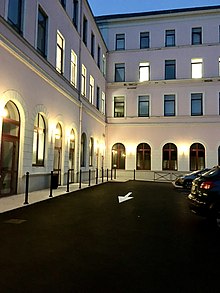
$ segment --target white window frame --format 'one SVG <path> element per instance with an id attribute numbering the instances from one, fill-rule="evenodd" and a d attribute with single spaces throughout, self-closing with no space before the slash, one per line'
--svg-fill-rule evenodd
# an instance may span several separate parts
<path id="1" fill-rule="evenodd" d="M 71 65 L 70 80 L 72 85 L 77 88 L 77 56 L 75 52 L 73 51 L 75 50 L 71 50 Z"/>

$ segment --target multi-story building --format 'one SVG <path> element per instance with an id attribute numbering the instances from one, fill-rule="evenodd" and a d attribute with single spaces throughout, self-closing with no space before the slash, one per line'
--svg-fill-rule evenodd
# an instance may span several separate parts
<path id="1" fill-rule="evenodd" d="M 0 196 L 23 192 L 26 172 L 30 173 L 30 190 L 42 189 L 49 186 L 51 170 L 58 174 L 59 184 L 66 184 L 67 171 L 70 170 L 71 181 L 76 181 L 79 170 L 86 172 L 100 167 L 121 169 L 127 171 L 135 169 L 152 171 L 159 170 L 186 171 L 216 165 L 220 160 L 220 138 L 219 134 L 220 112 L 220 6 L 129 14 L 94 17 L 87 0 L 48 1 L 44 0 L 1 0 L 0 5 L 0 170 Z"/>
<path id="2" fill-rule="evenodd" d="M 0 148 L 0 168 L 1 172 L 0 189 L 1 196 L 23 192 L 26 171 L 30 173 L 30 191 L 47 187 L 50 181 L 49 174 L 53 170 L 59 174 L 59 184 L 66 184 L 67 171 L 71 169 L 72 181 L 80 168 L 84 171 L 101 165 L 104 154 L 106 124 L 105 119 L 105 91 L 106 87 L 105 74 L 105 63 L 107 48 L 96 24 L 92 13 L 87 1 L 70 0 L 64 1 L 53 1 L 39 0 L 25 1 L 1 0 L 0 5 L 0 134 L 1 139 Z"/>
<path id="3" fill-rule="evenodd" d="M 127 170 L 193 170 L 216 165 L 220 162 L 220 137 L 219 132 L 220 110 L 220 6 L 214 7 L 193 8 L 141 13 L 118 15 L 113 15 L 96 17 L 96 21 L 102 33 L 108 49 L 106 104 L 108 164 L 112 164 L 119 168 Z"/>

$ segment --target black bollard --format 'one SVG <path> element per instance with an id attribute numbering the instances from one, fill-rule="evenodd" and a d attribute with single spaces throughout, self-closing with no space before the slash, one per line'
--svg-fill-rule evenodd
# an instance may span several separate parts
<path id="1" fill-rule="evenodd" d="M 51 171 L 51 174 L 50 179 L 51 177 L 50 184 L 50 192 L 49 197 L 50 197 L 54 196 L 52 194 L 52 189 L 53 175 L 53 171 Z"/>
<path id="2" fill-rule="evenodd" d="M 67 188 L 66 192 L 69 192 L 69 180 L 70 174 L 70 170 L 68 170 L 67 175 Z"/>
<path id="3" fill-rule="evenodd" d="M 29 183 L 29 172 L 26 172 L 26 182 L 25 195 L 25 199 L 24 204 L 29 204 L 28 201 L 28 197 Z"/>

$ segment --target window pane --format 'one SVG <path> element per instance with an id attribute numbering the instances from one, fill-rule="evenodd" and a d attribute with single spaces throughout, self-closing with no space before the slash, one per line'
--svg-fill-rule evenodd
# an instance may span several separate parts
<path id="1" fill-rule="evenodd" d="M 202 28 L 198 27 L 200 28 L 193 28 L 192 31 L 192 43 L 193 45 L 202 44 Z"/>
<path id="2" fill-rule="evenodd" d="M 192 78 L 202 78 L 202 66 L 203 62 L 202 64 L 203 60 L 200 58 L 195 58 L 197 59 L 193 59 L 191 60 L 192 68 Z"/>
<path id="3" fill-rule="evenodd" d="M 169 47 L 167 46 L 175 46 L 175 30 L 168 30 L 166 31 L 166 35 L 165 46 Z"/>
<path id="4" fill-rule="evenodd" d="M 123 64 L 116 64 L 115 67 L 115 81 L 117 82 L 121 82 L 125 81 L 125 65 Z"/>
<path id="5" fill-rule="evenodd" d="M 194 116 L 203 115 L 202 106 L 202 94 L 198 93 L 199 94 L 192 94 L 191 97 L 191 115 Z"/>
<path id="6" fill-rule="evenodd" d="M 175 116 L 175 96 L 173 95 L 165 95 L 164 98 L 164 116 Z"/>
<path id="7" fill-rule="evenodd" d="M 149 80 L 149 63 L 147 62 L 145 63 L 140 63 L 139 68 L 139 73 L 140 77 L 139 78 L 140 82 L 147 81 Z"/>
<path id="8" fill-rule="evenodd" d="M 149 97 L 147 96 L 139 96 L 138 112 L 138 116 L 141 117 L 149 117 Z"/>
<path id="9" fill-rule="evenodd" d="M 174 60 L 165 60 L 165 79 L 169 80 L 170 79 L 175 79 L 176 77 L 176 61 Z"/>
<path id="10" fill-rule="evenodd" d="M 21 23 L 22 5 L 22 0 L 9 0 L 8 9 L 8 18 L 9 22 L 13 25 L 15 29 L 19 32 L 21 31 Z"/>
<path id="11" fill-rule="evenodd" d="M 114 117 L 124 117 L 124 97 L 115 97 L 114 100 Z"/>
<path id="12" fill-rule="evenodd" d="M 125 48 L 125 35 L 123 34 L 116 34 L 116 50 L 124 50 Z"/>
<path id="13" fill-rule="evenodd" d="M 38 15 L 38 29 L 37 46 L 38 50 L 45 56 L 46 56 L 46 35 L 47 21 L 47 17 L 40 8 L 39 10 Z"/>
<path id="14" fill-rule="evenodd" d="M 140 47 L 141 49 L 148 48 L 149 48 L 149 32 L 143 32 L 141 33 L 140 34 Z"/>

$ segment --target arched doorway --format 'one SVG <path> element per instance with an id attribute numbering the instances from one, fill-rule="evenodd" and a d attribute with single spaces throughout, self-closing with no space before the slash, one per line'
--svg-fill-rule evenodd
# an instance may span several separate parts
<path id="1" fill-rule="evenodd" d="M 199 143 L 195 143 L 191 145 L 190 150 L 190 170 L 194 171 L 195 170 L 200 170 L 204 168 L 205 168 L 205 149 L 203 145 Z"/>
<path id="2" fill-rule="evenodd" d="M 62 128 L 60 124 L 61 123 L 57 123 L 55 133 L 55 138 L 54 155 L 54 167 L 53 169 L 55 173 L 58 173 L 58 185 L 61 185 L 61 175 L 62 157 Z"/>
<path id="3" fill-rule="evenodd" d="M 120 143 L 116 143 L 112 148 L 112 168 L 117 169 L 125 169 L 125 160 L 126 154 L 124 145 Z"/>
<path id="4" fill-rule="evenodd" d="M 16 106 L 13 102 L 10 101 L 5 105 L 3 117 L 2 134 L 1 148 L 0 165 L 0 195 L 5 196 L 3 195 L 8 195 L 17 194 L 18 165 L 19 151 L 20 127 L 20 115 L 18 110 Z"/>
<path id="5" fill-rule="evenodd" d="M 168 143 L 164 145 L 163 150 L 163 170 L 177 170 L 177 148 L 175 144 L 171 143 Z"/>
<path id="6" fill-rule="evenodd" d="M 148 144 L 144 143 L 142 143 L 137 146 L 137 160 L 136 164 L 137 166 L 137 170 L 150 170 L 151 168 L 151 148 Z"/>

